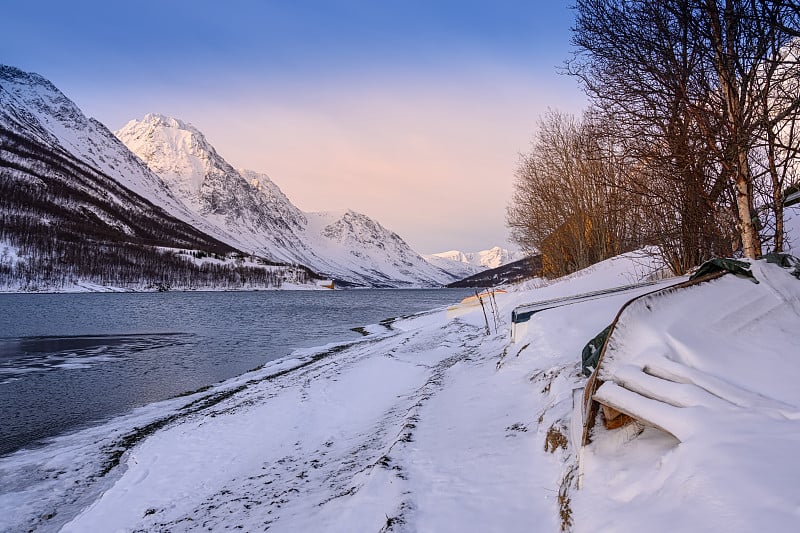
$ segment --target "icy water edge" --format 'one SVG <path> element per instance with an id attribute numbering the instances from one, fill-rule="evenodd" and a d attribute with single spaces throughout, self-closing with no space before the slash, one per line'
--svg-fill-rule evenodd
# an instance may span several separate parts
<path id="1" fill-rule="evenodd" d="M 85 428 L 138 407 L 207 387 L 290 354 L 294 350 L 360 337 L 352 328 L 375 323 L 387 318 L 415 313 L 459 301 L 470 291 L 441 289 L 393 290 L 144 293 L 66 294 L 0 294 L 0 456 L 67 432 Z"/>

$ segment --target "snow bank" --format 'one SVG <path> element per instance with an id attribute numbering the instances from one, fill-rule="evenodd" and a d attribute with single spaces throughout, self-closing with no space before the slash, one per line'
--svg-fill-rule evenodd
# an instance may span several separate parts
<path id="1" fill-rule="evenodd" d="M 663 430 L 633 428 L 619 434 L 596 427 L 593 441 L 584 452 L 583 489 L 575 494 L 578 530 L 636 531 L 667 523 L 672 531 L 794 531 L 800 519 L 800 494 L 795 487 L 800 470 L 796 455 L 800 441 L 800 372 L 796 334 L 800 319 L 800 282 L 780 267 L 759 260 L 751 265 L 758 284 L 730 275 L 703 284 L 637 301 L 622 313 L 598 373 L 604 382 L 594 396 Z"/>

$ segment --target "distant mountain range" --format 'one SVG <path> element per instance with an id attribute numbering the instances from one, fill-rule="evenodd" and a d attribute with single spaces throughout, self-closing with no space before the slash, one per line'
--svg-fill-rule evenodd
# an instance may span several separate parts
<path id="1" fill-rule="evenodd" d="M 463 252 L 454 250 L 422 256 L 429 262 L 455 275 L 460 279 L 466 278 L 480 272 L 500 267 L 527 257 L 523 252 L 513 251 L 496 246 L 487 250 L 476 252 Z"/>
<path id="2" fill-rule="evenodd" d="M 448 284 L 447 287 L 454 288 L 486 288 L 515 283 L 535 277 L 541 277 L 542 273 L 542 264 L 541 255 L 536 254 L 532 256 L 503 264 L 501 266 L 479 272 L 470 276 Z"/>
<path id="3" fill-rule="evenodd" d="M 88 283 L 133 288 L 253 288 L 291 283 L 312 283 L 314 278 L 333 278 L 346 285 L 385 287 L 440 286 L 460 278 L 462 271 L 439 268 L 412 250 L 402 238 L 367 216 L 349 210 L 332 213 L 304 213 L 294 206 L 266 174 L 231 167 L 197 129 L 179 120 L 155 114 L 128 123 L 114 135 L 95 119 L 87 118 L 78 107 L 44 77 L 7 66 L 0 67 L 0 290 L 65 290 Z"/>

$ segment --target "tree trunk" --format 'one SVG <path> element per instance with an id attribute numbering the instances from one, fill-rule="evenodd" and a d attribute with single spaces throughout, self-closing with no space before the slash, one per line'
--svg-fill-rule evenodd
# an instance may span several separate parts
<path id="1" fill-rule="evenodd" d="M 773 211 L 775 218 L 775 224 L 774 247 L 773 251 L 778 253 L 783 252 L 784 228 L 784 216 L 782 186 L 782 181 L 777 168 L 775 149 L 776 140 L 771 128 L 767 127 L 768 153 L 768 169 L 772 184 L 772 195 Z"/>
<path id="2" fill-rule="evenodd" d="M 758 259 L 761 255 L 761 245 L 758 230 L 754 223 L 754 217 L 752 180 L 750 175 L 750 171 L 747 159 L 747 153 L 740 151 L 738 158 L 738 166 L 735 178 L 736 201 L 744 256 L 753 259 Z"/>
<path id="3" fill-rule="evenodd" d="M 762 254 L 758 230 L 754 224 L 753 182 L 748 160 L 749 134 L 745 127 L 743 103 L 747 98 L 746 91 L 740 92 L 751 80 L 743 79 L 744 73 L 737 71 L 737 59 L 741 59 L 736 46 L 738 37 L 737 16 L 732 0 L 726 0 L 721 14 L 717 7 L 716 0 L 706 0 L 706 8 L 711 30 L 711 44 L 725 110 L 723 117 L 729 128 L 728 149 L 723 151 L 723 166 L 728 166 L 733 172 L 735 187 L 739 230 L 742 241 L 743 253 L 746 258 L 757 259 Z"/>

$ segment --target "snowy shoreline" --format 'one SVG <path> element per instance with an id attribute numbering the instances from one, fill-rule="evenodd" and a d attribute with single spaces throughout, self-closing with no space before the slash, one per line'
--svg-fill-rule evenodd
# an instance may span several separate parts
<path id="1" fill-rule="evenodd" d="M 23 524 L 46 531 L 58 530 L 65 520 L 64 516 L 75 515 L 80 508 L 113 484 L 126 471 L 130 448 L 153 432 L 184 417 L 194 416 L 249 386 L 285 375 L 367 339 L 328 344 L 318 347 L 298 350 L 285 357 L 268 362 L 258 368 L 216 384 L 137 408 L 128 413 L 94 425 L 48 439 L 42 443 L 16 451 L 0 458 L 0 503 L 3 508 L 16 510 L 0 518 L 0 531 L 12 531 Z M 38 475 L 30 477 L 30 468 L 37 470 Z"/>
<path id="2" fill-rule="evenodd" d="M 284 283 L 279 287 L 259 287 L 225 288 L 203 287 L 193 288 L 175 287 L 162 292 L 155 288 L 131 288 L 99 285 L 86 282 L 61 289 L 53 289 L 35 290 L 0 288 L 0 295 L 7 294 L 70 294 L 93 293 L 103 294 L 120 293 L 146 293 L 169 292 L 255 292 L 278 291 L 328 291 L 332 289 L 316 284 L 298 284 Z M 404 287 L 368 287 L 350 287 L 334 290 L 430 290 L 447 289 L 447 287 L 412 286 Z"/>
<path id="3" fill-rule="evenodd" d="M 750 454 L 753 438 L 734 430 L 685 446 L 664 432 L 634 425 L 615 432 L 597 429 L 595 442 L 583 450 L 581 469 L 572 433 L 573 395 L 587 383 L 580 370 L 581 349 L 633 295 L 626 293 L 547 310 L 532 316 L 522 337 L 511 342 L 509 317 L 516 306 L 630 283 L 631 272 L 640 265 L 625 257 L 604 262 L 565 280 L 497 296 L 499 315 L 487 325 L 480 306 L 450 314 L 442 308 L 394 320 L 388 325 L 364 328 L 368 335 L 354 341 L 305 350 L 207 390 L 151 405 L 106 423 L 0 459 L 0 506 L 11 511 L 0 517 L 0 530 L 75 531 L 186 531 L 233 528 L 251 531 L 525 531 L 640 531 L 645 524 L 655 533 L 678 530 L 751 531 L 763 520 L 762 511 L 770 509 L 770 531 L 793 531 L 800 500 L 787 483 L 800 473 L 785 459 L 796 447 L 800 422 L 791 417 L 771 423 L 767 443 L 785 460 L 771 466 L 769 456 Z M 667 315 L 676 325 L 696 322 L 716 284 L 695 293 L 675 293 L 683 305 Z M 730 277 L 722 286 L 769 295 L 769 287 Z M 795 281 L 789 277 L 787 298 L 800 310 Z M 721 420 L 748 421 L 747 414 L 720 412 Z M 782 401 L 794 409 L 791 387 L 782 387 Z M 782 311 L 762 298 L 757 311 Z M 726 474 L 732 460 L 744 468 Z M 771 265 L 767 276 L 785 275 Z M 756 486 L 757 495 L 742 489 Z"/>
<path id="4" fill-rule="evenodd" d="M 290 290 L 303 290 L 314 291 L 331 290 L 314 285 L 302 285 L 286 284 L 280 287 L 251 287 L 234 289 L 230 288 L 213 288 L 209 287 L 197 288 L 171 288 L 165 291 L 160 291 L 155 288 L 129 288 L 95 285 L 89 283 L 61 289 L 30 290 L 20 289 L 0 289 L 0 295 L 5 294 L 66 294 L 99 293 L 107 294 L 116 293 L 146 293 L 169 292 L 256 292 Z"/>

